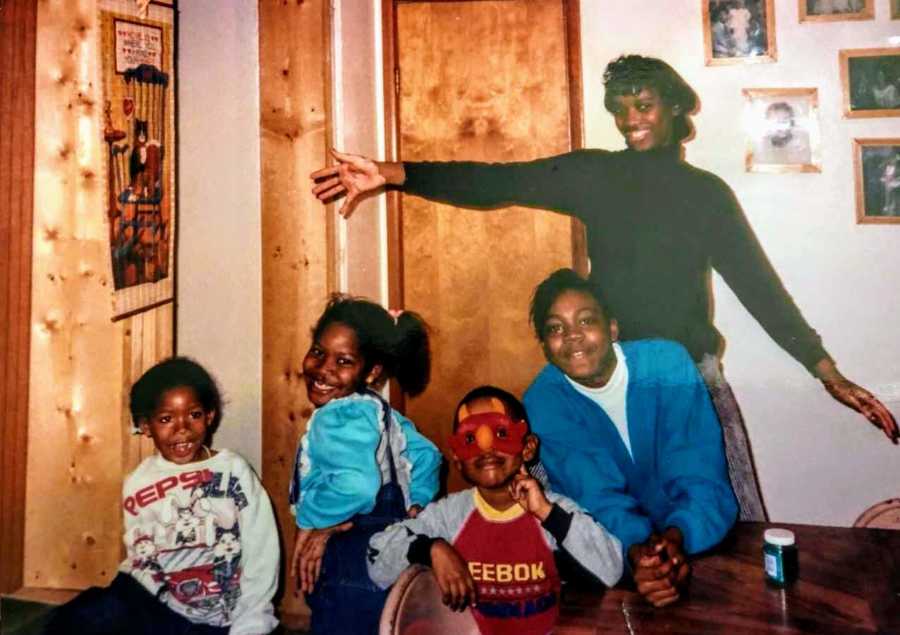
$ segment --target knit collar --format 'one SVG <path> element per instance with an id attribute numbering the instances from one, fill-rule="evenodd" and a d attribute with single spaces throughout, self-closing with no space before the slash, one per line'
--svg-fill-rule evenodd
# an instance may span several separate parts
<path id="1" fill-rule="evenodd" d="M 476 486 L 473 490 L 473 497 L 475 506 L 484 518 L 496 522 L 502 522 L 514 520 L 522 516 L 525 512 L 524 508 L 519 504 L 515 504 L 505 510 L 499 510 L 490 505 L 481 495 Z"/>
<path id="2" fill-rule="evenodd" d="M 682 157 L 683 144 L 679 143 L 674 143 L 662 147 L 644 151 L 637 151 L 630 149 L 626 149 L 625 152 L 633 157 L 650 160 L 680 161 Z"/>

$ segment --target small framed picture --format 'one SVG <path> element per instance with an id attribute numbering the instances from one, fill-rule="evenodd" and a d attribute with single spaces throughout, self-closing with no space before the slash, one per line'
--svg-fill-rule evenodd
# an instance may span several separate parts
<path id="1" fill-rule="evenodd" d="M 874 0 L 798 0 L 800 22 L 819 22 L 853 20 L 869 20 L 874 19 Z"/>
<path id="2" fill-rule="evenodd" d="M 775 62 L 777 57 L 773 0 L 701 0 L 706 65 L 715 65 Z"/>
<path id="3" fill-rule="evenodd" d="M 900 224 L 900 138 L 861 139 L 857 137 L 854 141 L 854 157 L 857 223 L 865 223 Z"/>
<path id="4" fill-rule="evenodd" d="M 743 119 L 747 140 L 745 159 L 746 171 L 751 172 L 779 173 L 784 172 L 821 172 L 821 147 L 818 117 L 818 105 L 817 88 L 753 88 L 742 90 L 745 100 Z"/>
<path id="5" fill-rule="evenodd" d="M 890 9 L 891 19 L 900 19 L 900 0 L 890 0 Z"/>
<path id="6" fill-rule="evenodd" d="M 847 49 L 839 52 L 841 78 L 843 90 L 844 116 L 850 118 L 900 116 L 900 48 L 877 48 L 875 49 Z"/>

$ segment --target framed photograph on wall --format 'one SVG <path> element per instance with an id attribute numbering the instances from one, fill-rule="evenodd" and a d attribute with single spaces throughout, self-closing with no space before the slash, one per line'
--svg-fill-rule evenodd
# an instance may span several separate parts
<path id="1" fill-rule="evenodd" d="M 745 164 L 747 172 L 821 172 L 821 144 L 818 117 L 818 105 L 817 88 L 753 88 L 742 90 L 745 100 L 743 120 L 747 138 Z"/>
<path id="2" fill-rule="evenodd" d="M 900 224 L 900 138 L 856 138 L 854 142 L 854 156 L 857 223 Z"/>
<path id="3" fill-rule="evenodd" d="M 846 49 L 839 52 L 841 78 L 843 90 L 844 116 L 850 118 L 900 116 L 900 48 L 877 48 L 875 49 Z"/>
<path id="4" fill-rule="evenodd" d="M 869 20 L 874 19 L 874 0 L 798 0 L 799 16 L 799 22 L 819 22 L 853 20 Z"/>
<path id="5" fill-rule="evenodd" d="M 777 58 L 775 38 L 774 0 L 702 0 L 702 24 L 704 39 L 706 65 L 715 65 L 774 62 Z"/>
<path id="6" fill-rule="evenodd" d="M 891 19 L 900 19 L 900 0 L 890 0 Z"/>

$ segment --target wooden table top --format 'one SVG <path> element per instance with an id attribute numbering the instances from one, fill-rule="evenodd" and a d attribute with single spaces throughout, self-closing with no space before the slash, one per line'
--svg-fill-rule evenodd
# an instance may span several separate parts
<path id="1" fill-rule="evenodd" d="M 556 634 L 562 635 L 615 634 L 639 635 L 660 633 L 685 634 L 804 633 L 846 635 L 861 633 L 900 634 L 900 531 L 787 524 L 738 523 L 720 547 L 692 561 L 693 574 L 687 596 L 674 605 L 657 609 L 645 602 L 626 581 L 610 590 L 565 590 Z M 765 582 L 762 547 L 764 529 L 778 526 L 795 531 L 799 555 L 799 580 L 785 590 L 770 586 Z"/>

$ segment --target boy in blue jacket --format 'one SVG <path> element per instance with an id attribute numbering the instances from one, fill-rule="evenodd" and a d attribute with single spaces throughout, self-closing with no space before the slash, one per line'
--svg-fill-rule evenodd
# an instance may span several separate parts
<path id="1" fill-rule="evenodd" d="M 738 506 L 728 478 L 721 430 L 707 390 L 692 359 L 679 343 L 655 339 L 617 343 L 617 323 L 606 314 L 597 289 L 570 269 L 559 269 L 537 286 L 531 306 L 531 320 L 549 362 L 525 392 L 524 401 L 532 427 L 542 441 L 541 458 L 553 489 L 576 501 L 619 538 L 639 591 L 652 603 L 659 607 L 677 601 L 688 580 L 690 567 L 686 556 L 712 548 L 722 539 L 735 521 Z"/>

